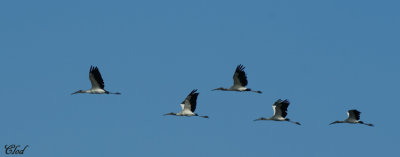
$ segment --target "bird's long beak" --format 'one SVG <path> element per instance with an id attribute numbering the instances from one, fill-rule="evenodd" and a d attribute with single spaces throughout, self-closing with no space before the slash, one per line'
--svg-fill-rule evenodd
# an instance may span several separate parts
<path id="1" fill-rule="evenodd" d="M 70 94 L 73 95 L 79 93 L 79 91 L 72 93 Z"/>

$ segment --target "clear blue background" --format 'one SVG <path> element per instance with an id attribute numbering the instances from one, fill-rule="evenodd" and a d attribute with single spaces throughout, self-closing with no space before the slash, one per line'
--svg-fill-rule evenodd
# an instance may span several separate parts
<path id="1" fill-rule="evenodd" d="M 361 156 L 365 157 L 394 156 L 399 154 L 400 140 L 398 119 L 399 107 L 400 72 L 399 68 L 400 14 L 398 1 L 338 0 L 288 1 L 284 0 L 224 1 L 151 0 L 137 1 L 124 0 L 120 1 L 82 0 L 57 1 L 49 0 L 2 0 L 0 4 L 0 117 L 2 126 L 0 130 L 0 156 L 4 156 L 4 144 L 30 145 L 23 157 L 51 157 L 94 156 L 99 157 L 122 156 L 183 156 L 202 157 L 206 156 L 255 157 L 275 156 L 290 157 L 297 156 L 318 157 Z M 73 91 L 90 88 L 88 73 L 90 65 L 98 66 L 104 78 L 106 87 L 110 91 L 119 91 L 123 95 L 70 95 Z M 263 90 L 264 94 L 210 91 L 214 88 L 231 86 L 233 71 L 238 64 L 245 64 L 250 89 Z M 179 104 L 191 90 L 199 88 L 199 94 L 197 113 L 210 116 L 210 119 L 191 117 L 166 117 L 161 114 L 180 111 Z M 299 126 L 284 122 L 253 122 L 254 118 L 272 116 L 272 103 L 279 98 L 291 100 L 288 117 L 303 124 Z M 346 124 L 328 125 L 332 121 L 345 119 L 347 109 L 358 109 L 362 112 L 361 119 L 377 126 L 373 127 Z"/>

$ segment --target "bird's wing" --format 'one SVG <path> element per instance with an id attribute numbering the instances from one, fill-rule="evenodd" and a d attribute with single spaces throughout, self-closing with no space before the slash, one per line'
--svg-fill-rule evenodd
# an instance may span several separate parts
<path id="1" fill-rule="evenodd" d="M 280 116 L 281 114 L 280 106 L 282 101 L 283 100 L 279 99 L 276 101 L 275 102 L 272 107 L 274 112 L 274 116 Z"/>
<path id="2" fill-rule="evenodd" d="M 284 101 L 279 104 L 281 104 L 280 109 L 282 113 L 281 117 L 282 116 L 284 119 L 287 115 L 287 109 L 290 104 L 290 103 L 287 99 L 285 100 Z"/>
<path id="3" fill-rule="evenodd" d="M 199 93 L 196 93 L 197 89 L 193 89 L 195 90 L 192 90 L 190 94 L 185 98 L 184 103 L 184 110 L 191 110 L 189 111 L 194 112 L 196 108 L 196 103 L 197 97 Z"/>
<path id="4" fill-rule="evenodd" d="M 350 110 L 346 113 L 348 114 L 348 119 L 357 120 L 361 119 L 360 118 L 360 113 L 362 113 L 357 110 L 353 109 L 354 110 Z"/>
<path id="5" fill-rule="evenodd" d="M 199 94 L 200 93 L 194 93 L 191 99 L 190 100 L 191 110 L 194 114 L 197 104 L 197 98 Z"/>
<path id="6" fill-rule="evenodd" d="M 233 76 L 234 84 L 234 86 L 240 86 L 244 87 L 247 86 L 248 83 L 246 73 L 245 75 L 244 68 L 246 68 L 242 65 L 240 63 L 237 67 Z"/>
<path id="7" fill-rule="evenodd" d="M 92 66 L 90 67 L 89 78 L 91 82 L 92 88 L 92 89 L 101 88 L 99 89 L 104 89 L 104 83 L 101 75 L 97 67 L 96 66 Z"/>

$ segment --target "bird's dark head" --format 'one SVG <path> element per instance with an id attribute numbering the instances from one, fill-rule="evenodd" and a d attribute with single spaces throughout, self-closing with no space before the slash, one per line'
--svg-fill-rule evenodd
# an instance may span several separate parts
<path id="1" fill-rule="evenodd" d="M 220 90 L 227 90 L 225 88 L 221 87 L 217 88 L 216 88 L 211 91 Z"/>
<path id="2" fill-rule="evenodd" d="M 85 91 L 81 90 L 79 90 L 75 92 L 71 94 L 71 95 L 79 93 L 85 93 Z"/>
<path id="3" fill-rule="evenodd" d="M 176 115 L 176 113 L 172 112 L 164 114 L 164 116 L 169 115 Z"/>

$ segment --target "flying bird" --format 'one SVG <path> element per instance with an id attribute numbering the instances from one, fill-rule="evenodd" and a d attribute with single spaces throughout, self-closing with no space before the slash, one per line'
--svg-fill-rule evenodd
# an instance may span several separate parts
<path id="1" fill-rule="evenodd" d="M 204 118 L 208 118 L 208 116 L 199 116 L 198 114 L 194 113 L 197 105 L 197 98 L 199 94 L 198 92 L 197 94 L 197 89 L 195 89 L 190 92 L 190 93 L 180 105 L 182 109 L 179 113 L 175 113 L 173 112 L 165 114 L 164 115 L 184 116 L 198 116 Z"/>
<path id="2" fill-rule="evenodd" d="M 358 124 L 356 123 L 363 124 L 369 126 L 375 126 L 372 124 L 365 123 L 362 121 L 360 121 L 360 116 L 361 112 L 357 110 L 353 109 L 352 110 L 348 110 L 347 115 L 348 113 L 348 118 L 343 121 L 335 121 L 329 124 L 329 125 L 339 123 L 343 123 Z"/>
<path id="3" fill-rule="evenodd" d="M 212 90 L 215 91 L 213 90 L 231 91 L 237 91 L 241 92 L 245 91 L 249 91 L 257 93 L 263 93 L 260 91 L 254 91 L 249 88 L 246 87 L 248 83 L 247 77 L 245 71 L 244 72 L 245 67 L 243 65 L 239 64 L 236 68 L 235 72 L 233 76 L 233 81 L 234 81 L 233 85 L 229 88 L 222 88 L 224 87 L 217 88 Z"/>
<path id="4" fill-rule="evenodd" d="M 95 66 L 91 66 L 90 69 L 89 73 L 89 77 L 92 87 L 91 89 L 87 90 L 79 90 L 71 94 L 83 93 L 96 94 L 116 94 L 118 95 L 122 93 L 117 92 L 113 93 L 105 90 L 104 87 L 104 82 L 102 77 L 97 67 Z"/>
<path id="5" fill-rule="evenodd" d="M 283 121 L 287 121 L 298 125 L 302 125 L 298 122 L 291 121 L 289 118 L 286 118 L 287 114 L 287 109 L 290 103 L 286 98 L 283 102 L 281 99 L 278 99 L 273 105 L 272 107 L 274 111 L 274 115 L 272 117 L 268 118 L 266 118 L 262 117 L 254 120 L 254 121 L 265 120 Z"/>

